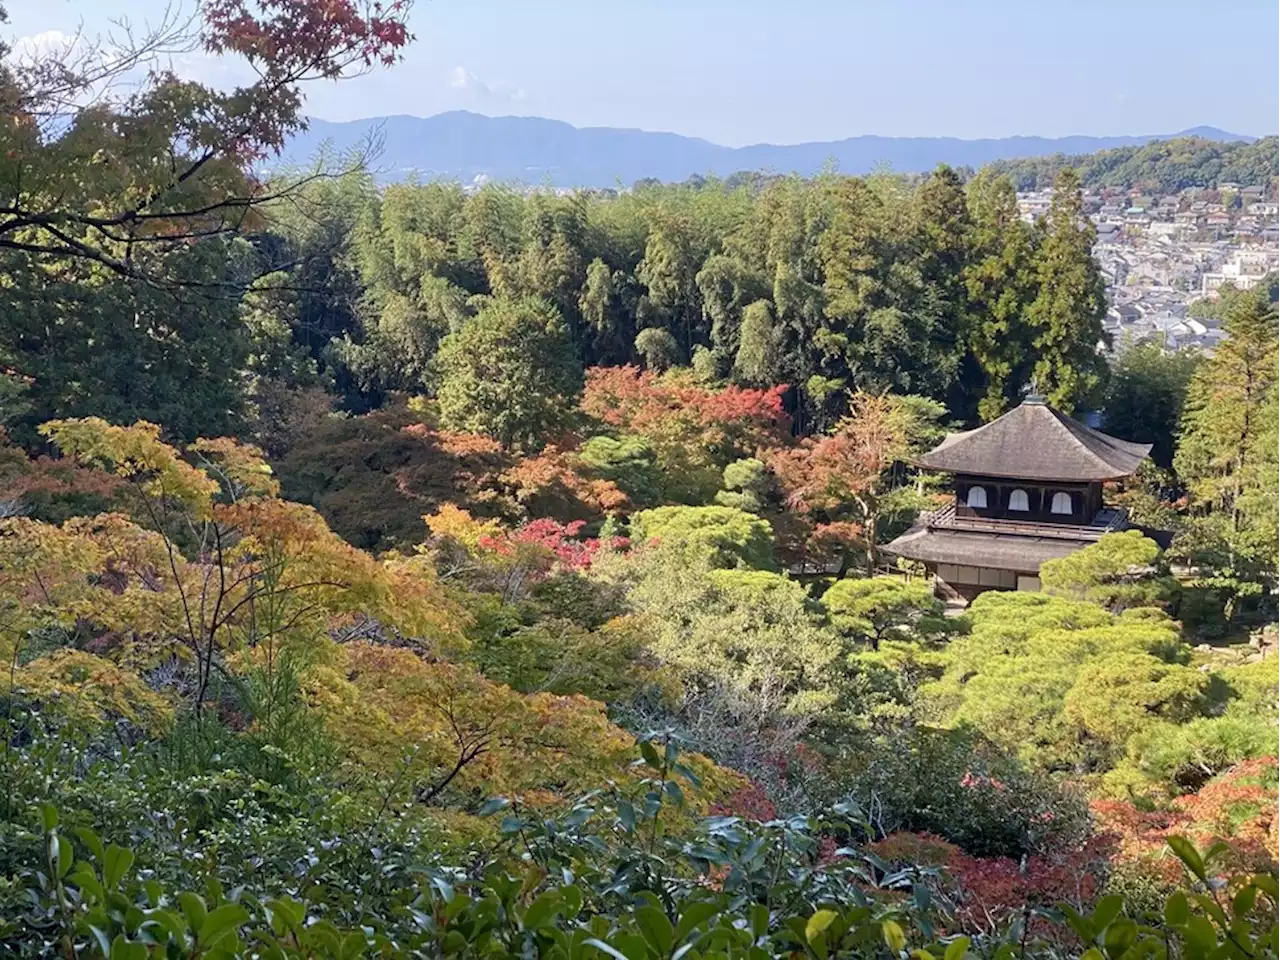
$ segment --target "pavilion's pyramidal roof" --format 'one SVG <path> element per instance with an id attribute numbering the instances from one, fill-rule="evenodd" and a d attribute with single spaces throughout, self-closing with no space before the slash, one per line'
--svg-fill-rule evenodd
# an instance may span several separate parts
<path id="1" fill-rule="evenodd" d="M 935 448 L 917 459 L 918 466 L 941 471 L 1028 480 L 1090 482 L 1117 479 L 1131 475 L 1150 452 L 1151 445 L 1123 441 L 1091 428 L 1054 409 L 1037 397 L 1028 397 L 1022 404 L 995 420 L 976 429 L 950 435 Z"/>

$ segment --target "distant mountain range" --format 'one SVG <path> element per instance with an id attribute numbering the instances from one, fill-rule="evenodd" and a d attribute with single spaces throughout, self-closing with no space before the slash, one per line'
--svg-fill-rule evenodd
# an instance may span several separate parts
<path id="1" fill-rule="evenodd" d="M 898 172 L 926 172 L 941 162 L 976 168 L 997 160 L 1058 154 L 1077 154 L 1180 137 L 1249 142 L 1254 138 L 1203 126 L 1167 135 L 1115 137 L 1072 136 L 1059 138 L 1025 137 L 971 140 L 948 138 L 859 136 L 837 141 L 781 145 L 761 144 L 734 148 L 676 134 L 603 127 L 578 128 L 564 122 L 534 117 L 489 117 L 460 110 L 425 118 L 400 115 L 338 123 L 313 119 L 309 130 L 295 138 L 286 149 L 285 162 L 306 164 L 327 141 L 338 152 L 356 148 L 372 134 L 381 138 L 381 152 L 373 165 L 382 180 L 398 180 L 413 175 L 425 179 L 446 178 L 467 182 L 479 177 L 567 187 L 610 187 L 646 178 L 679 182 L 695 174 L 725 176 L 744 170 L 812 175 L 833 161 L 838 172 L 861 175 L 884 165 Z"/>

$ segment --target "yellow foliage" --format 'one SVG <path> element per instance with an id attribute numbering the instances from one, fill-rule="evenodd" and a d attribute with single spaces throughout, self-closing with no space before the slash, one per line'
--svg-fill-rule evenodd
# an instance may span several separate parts
<path id="1" fill-rule="evenodd" d="M 344 663 L 315 673 L 312 700 L 326 716 L 331 734 L 346 747 L 353 763 L 373 773 L 391 777 L 409 768 L 406 778 L 420 793 L 432 791 L 458 767 L 449 787 L 486 794 L 520 795 L 541 788 L 571 794 L 623 775 L 632 756 L 633 738 L 607 721 L 603 705 L 582 697 L 526 696 L 488 680 L 469 666 L 429 661 L 406 649 L 354 642 L 341 648 Z"/>
<path id="2" fill-rule="evenodd" d="M 491 681 L 468 666 L 428 660 L 407 649 L 364 643 L 343 644 L 332 666 L 312 671 L 309 694 L 313 706 L 324 714 L 330 734 L 345 747 L 350 765 L 388 785 L 395 778 L 428 804 L 447 791 L 477 797 L 503 795 L 535 808 L 556 807 L 565 799 L 612 782 L 625 783 L 639 775 L 631 765 L 637 754 L 633 737 L 608 721 L 604 705 L 581 696 L 524 695 Z M 744 785 L 743 777 L 700 756 L 683 758 L 703 780 L 703 790 L 685 789 L 694 812 L 703 812 Z"/>
<path id="3" fill-rule="evenodd" d="M 107 513 L 88 517 L 73 517 L 62 524 L 62 531 L 68 535 L 81 538 L 97 551 L 95 572 L 108 576 L 113 580 L 131 578 L 155 582 L 160 578 L 168 575 L 169 554 L 163 536 L 140 527 L 127 516 L 120 513 Z"/>
<path id="4" fill-rule="evenodd" d="M 163 697 L 148 688 L 139 676 L 103 658 L 78 650 L 64 649 L 36 659 L 18 670 L 15 679 L 16 688 L 35 697 L 76 723 L 91 727 L 108 724 L 117 719 L 124 719 L 154 735 L 162 733 L 170 724 L 173 714 L 172 705 Z"/>
<path id="5" fill-rule="evenodd" d="M 604 705 L 581 695 L 523 694 L 487 678 L 472 666 L 440 659 L 463 650 L 468 615 L 437 577 L 433 550 L 375 558 L 338 538 L 311 507 L 278 499 L 275 480 L 256 449 L 227 440 L 201 440 L 188 449 L 203 465 L 192 467 L 146 422 L 122 428 L 91 419 L 50 422 L 42 428 L 67 455 L 127 480 L 143 494 L 141 512 L 74 518 L 59 526 L 22 519 L 0 520 L 0 640 L 9 654 L 28 629 L 51 623 L 88 624 L 113 660 L 70 649 L 33 661 L 16 675 L 23 690 L 90 726 L 122 718 L 157 733 L 169 722 L 173 708 L 130 671 L 177 654 L 197 666 L 199 695 L 204 695 L 212 669 L 248 670 L 286 654 L 300 673 L 310 708 L 319 712 L 354 773 L 375 778 L 379 790 L 398 783 L 428 807 L 439 810 L 446 797 L 505 795 L 531 807 L 553 807 L 569 796 L 638 778 L 634 737 L 608 721 Z M 633 620 L 613 620 L 578 651 L 588 670 L 638 672 L 623 683 L 640 683 L 652 667 L 638 662 L 643 639 Z M 425 519 L 434 536 L 475 554 L 502 556 L 484 541 L 504 535 L 501 526 L 448 504 Z M 691 759 L 708 783 L 706 791 L 686 791 L 697 810 L 741 787 L 741 779 L 701 758 Z M 372 620 L 392 643 L 336 642 L 332 637 Z M 484 824 L 453 824 L 483 834 Z"/>
<path id="6" fill-rule="evenodd" d="M 480 849 L 493 848 L 502 840 L 500 825 L 501 817 L 479 817 L 462 811 L 436 807 L 425 811 L 421 819 L 437 832 L 431 843 L 431 851 L 444 862 L 462 862 Z"/>
<path id="7" fill-rule="evenodd" d="M 193 447 L 228 486 L 231 502 L 213 502 L 219 485 L 201 471 L 184 463 L 149 424 L 117 429 L 99 420 L 50 422 L 45 431 L 72 454 L 133 479 L 151 494 L 167 498 L 160 515 L 145 513 L 161 525 L 150 531 L 122 513 L 75 518 L 58 527 L 20 518 L 0 521 L 0 652 L 8 656 L 27 631 L 43 623 L 87 623 L 111 635 L 113 658 L 138 667 L 175 654 L 200 662 L 207 673 L 214 648 L 224 657 L 259 645 L 290 650 L 302 663 L 319 655 L 331 632 L 373 618 L 386 630 L 426 641 L 436 653 L 460 650 L 465 615 L 447 595 L 426 557 L 377 559 L 336 537 L 314 509 L 270 496 L 276 486 L 254 449 L 227 440 L 200 441 Z M 173 505 L 181 506 L 189 523 L 174 525 Z M 178 525 L 185 530 L 180 541 L 171 537 Z"/>
<path id="8" fill-rule="evenodd" d="M 27 632 L 44 623 L 68 623 L 75 618 L 67 609 L 91 589 L 86 579 L 86 571 L 97 569 L 103 560 L 102 547 L 73 530 L 20 517 L 0 519 L 0 653 L 6 662 L 12 658 L 15 649 Z"/>
<path id="9" fill-rule="evenodd" d="M 435 513 L 424 516 L 424 520 L 434 537 L 451 539 L 471 552 L 477 551 L 481 539 L 500 536 L 502 532 L 502 525 L 496 520 L 481 521 L 472 517 L 469 511 L 460 508 L 452 504 L 444 504 Z"/>
<path id="10" fill-rule="evenodd" d="M 440 582 L 430 556 L 423 553 L 408 556 L 392 553 L 381 561 L 383 586 L 376 599 L 365 602 L 364 613 L 392 626 L 402 634 L 434 641 L 438 654 L 455 655 L 465 650 L 469 643 L 462 632 L 471 618 Z"/>
<path id="11" fill-rule="evenodd" d="M 160 427 L 142 420 L 128 427 L 113 425 L 98 417 L 79 419 L 53 420 L 40 426 L 41 434 L 51 439 L 64 454 L 109 471 L 138 486 L 143 494 L 154 499 L 179 502 L 194 515 L 201 518 L 207 517 L 219 485 L 205 473 L 183 461 L 175 449 L 160 440 Z"/>
<path id="12" fill-rule="evenodd" d="M 701 785 L 699 790 L 684 790 L 686 798 L 689 802 L 689 812 L 695 815 L 704 816 L 710 813 L 713 805 L 724 803 L 740 791 L 747 789 L 753 784 L 746 776 L 733 769 L 720 766 L 702 754 L 685 754 L 681 759 L 699 778 Z"/>
<path id="13" fill-rule="evenodd" d="M 206 471 L 221 479 L 224 485 L 235 498 L 246 495 L 273 497 L 279 493 L 280 486 L 260 449 L 255 446 L 241 443 L 231 438 L 224 437 L 211 439 L 199 438 L 187 448 L 200 456 Z"/>
<path id="14" fill-rule="evenodd" d="M 427 557 L 392 555 L 379 561 L 333 534 L 316 511 L 309 506 L 276 499 L 252 498 L 215 508 L 215 517 L 228 528 L 241 532 L 232 556 L 236 566 L 252 572 L 289 610 L 293 623 L 301 624 L 299 605 L 305 603 L 317 619 L 310 625 L 313 632 L 321 632 L 369 617 L 404 635 L 431 641 L 438 652 L 458 650 L 466 644 L 460 631 L 467 617 L 442 588 Z"/>

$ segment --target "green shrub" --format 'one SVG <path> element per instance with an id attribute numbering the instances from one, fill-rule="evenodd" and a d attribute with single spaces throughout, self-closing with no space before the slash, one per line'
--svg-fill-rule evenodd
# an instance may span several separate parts
<path id="1" fill-rule="evenodd" d="M 746 567 L 770 571 L 775 567 L 773 530 L 767 522 L 743 510 L 721 506 L 667 506 L 638 512 L 631 517 L 631 538 L 639 545 L 654 540 L 685 556 L 688 562 L 705 557 L 714 567 Z"/>

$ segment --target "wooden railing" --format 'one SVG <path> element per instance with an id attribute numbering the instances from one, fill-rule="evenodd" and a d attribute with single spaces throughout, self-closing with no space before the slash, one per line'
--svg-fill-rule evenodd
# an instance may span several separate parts
<path id="1" fill-rule="evenodd" d="M 1124 528 L 1127 522 L 1127 514 L 1123 509 L 1107 507 L 1100 510 L 1089 524 L 1062 524 L 957 515 L 955 504 L 949 504 L 938 510 L 922 516 L 921 521 L 927 527 L 981 532 L 1078 540 L 1082 538 L 1097 539 L 1105 534 Z"/>

